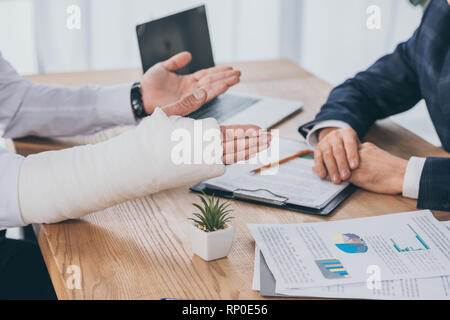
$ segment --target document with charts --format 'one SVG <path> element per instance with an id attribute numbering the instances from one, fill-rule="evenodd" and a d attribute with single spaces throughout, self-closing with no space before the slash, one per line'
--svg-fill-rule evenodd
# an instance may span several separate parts
<path id="1" fill-rule="evenodd" d="M 450 275 L 450 236 L 448 230 L 434 218 L 430 211 L 418 211 L 365 218 L 325 222 L 284 225 L 249 225 L 250 230 L 267 263 L 275 278 L 278 288 L 285 290 L 360 283 L 366 283 L 369 271 L 377 268 L 383 280 L 393 280 L 438 277 Z"/>
<path id="2" fill-rule="evenodd" d="M 398 299 L 407 300 L 420 300 L 424 299 L 429 300 L 450 300 L 450 275 L 437 277 L 393 280 L 386 280 L 371 278 L 369 273 L 367 283 L 360 283 L 341 285 L 333 285 L 321 287 L 298 289 L 289 289 L 276 286 L 274 295 L 283 295 L 293 297 L 308 297 L 339 298 L 379 299 L 388 300 Z M 255 246 L 255 254 L 254 273 L 252 289 L 260 292 L 260 278 L 267 279 L 273 275 L 269 274 L 261 274 L 260 263 L 261 259 L 259 246 Z M 450 221 L 440 222 L 446 227 L 450 236 Z"/>

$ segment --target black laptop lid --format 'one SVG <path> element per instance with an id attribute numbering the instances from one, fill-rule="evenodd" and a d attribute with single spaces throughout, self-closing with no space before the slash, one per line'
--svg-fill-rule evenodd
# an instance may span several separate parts
<path id="1" fill-rule="evenodd" d="M 206 68 L 214 66 L 214 63 L 206 14 L 205 6 L 203 5 L 198 7 L 139 25 L 136 28 L 141 57 L 142 64 L 144 72 L 156 63 L 167 59 L 175 54 L 185 51 L 189 51 L 193 57 L 192 62 L 177 73 L 182 74 L 191 73 Z"/>

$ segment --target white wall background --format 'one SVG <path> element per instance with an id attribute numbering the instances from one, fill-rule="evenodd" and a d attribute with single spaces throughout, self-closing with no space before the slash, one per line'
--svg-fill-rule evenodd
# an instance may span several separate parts
<path id="1" fill-rule="evenodd" d="M 52 72 L 135 67 L 140 65 L 139 55 L 135 32 L 136 24 L 201 4 L 206 3 L 215 57 L 217 61 L 249 60 L 275 58 L 279 56 L 279 0 L 208 0 L 204 1 L 194 0 L 172 0 L 168 1 L 158 0 L 0 0 L 0 49 L 21 73 Z M 81 6 L 81 30 L 70 30 L 66 28 L 67 7 L 74 4 Z M 17 30 L 17 34 L 10 34 L 11 27 Z"/>
<path id="2" fill-rule="evenodd" d="M 327 0 L 303 0 L 303 26 L 299 38 L 302 46 L 301 55 L 301 61 L 303 66 L 312 70 L 319 76 L 326 79 L 334 84 L 338 84 L 358 71 L 367 67 L 381 56 L 393 50 L 398 43 L 409 38 L 420 22 L 423 10 L 419 7 L 412 7 L 407 0 L 343 0 L 339 1 Z M 380 7 L 381 19 L 380 29 L 368 29 L 366 23 L 369 16 L 366 11 L 368 7 L 375 4 Z"/>
<path id="3" fill-rule="evenodd" d="M 135 34 L 135 25 L 157 17 L 188 8 L 206 2 L 215 59 L 220 62 L 242 60 L 274 59 L 281 57 L 288 57 L 332 84 L 337 84 L 368 66 L 381 56 L 393 50 L 396 44 L 408 38 L 420 22 L 422 9 L 413 7 L 405 0 L 185 0 L 0 0 L 0 49 L 5 57 L 23 74 L 29 73 L 128 68 L 141 66 Z M 395 117 L 397 121 L 435 144 L 440 144 L 429 120 L 423 117 L 425 106 L 421 104 L 413 110 L 403 115 Z M 82 8 L 81 30 L 70 30 L 66 29 L 67 7 L 74 3 Z M 381 30 L 369 30 L 366 26 L 368 15 L 366 11 L 371 4 L 381 8 Z"/>

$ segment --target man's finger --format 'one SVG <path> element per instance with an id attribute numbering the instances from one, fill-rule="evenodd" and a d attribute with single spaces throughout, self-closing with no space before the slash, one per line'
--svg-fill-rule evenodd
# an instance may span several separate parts
<path id="1" fill-rule="evenodd" d="M 341 179 L 343 180 L 347 180 L 350 176 L 350 170 L 344 145 L 343 140 L 342 142 L 341 138 L 338 138 L 333 140 L 331 144 L 332 148 L 333 155 L 337 165 L 339 174 Z"/>
<path id="2" fill-rule="evenodd" d="M 256 137 L 249 138 L 249 137 L 233 140 L 224 141 L 223 146 L 224 154 L 235 153 L 239 152 L 243 150 L 250 149 L 254 147 L 260 147 L 263 151 L 266 145 L 270 144 L 271 137 L 267 134 L 263 134 L 263 135 Z"/>
<path id="3" fill-rule="evenodd" d="M 241 72 L 237 70 L 228 70 L 228 71 L 213 73 L 206 76 L 199 80 L 198 84 L 201 87 L 220 81 L 223 81 L 233 79 L 239 79 L 241 75 Z"/>
<path id="4" fill-rule="evenodd" d="M 357 136 L 350 134 L 344 134 L 343 136 L 343 140 L 348 162 L 352 170 L 357 169 L 359 166 L 359 151 L 358 153 L 359 145 L 359 141 L 357 137 Z"/>
<path id="5" fill-rule="evenodd" d="M 194 80 L 195 78 L 198 82 L 199 81 L 204 77 L 210 74 L 219 73 L 231 70 L 233 70 L 234 69 L 230 66 L 215 66 L 217 67 L 213 67 L 206 69 L 200 70 L 194 73 Z"/>
<path id="6" fill-rule="evenodd" d="M 239 83 L 240 81 L 240 77 L 236 76 L 231 76 L 233 77 L 226 78 L 214 83 L 215 84 L 217 84 L 219 82 L 224 82 L 228 87 L 228 88 L 233 86 Z"/>
<path id="7" fill-rule="evenodd" d="M 192 60 L 192 56 L 189 52 L 185 51 L 177 54 L 173 56 L 167 60 L 162 62 L 162 65 L 166 70 L 171 71 L 175 71 L 180 69 L 184 67 L 189 64 Z"/>
<path id="8" fill-rule="evenodd" d="M 325 147 L 322 147 L 322 152 L 325 165 L 329 176 L 330 176 L 333 183 L 338 184 L 342 181 L 338 172 L 338 168 L 332 151 L 332 147 L 329 145 L 325 145 Z"/>
<path id="9" fill-rule="evenodd" d="M 231 87 L 239 83 L 240 81 L 240 77 L 236 76 L 231 76 L 231 77 L 223 79 L 217 81 L 212 83 L 198 84 L 199 87 L 201 87 L 205 88 L 208 92 L 211 99 L 225 92 Z"/>
<path id="10" fill-rule="evenodd" d="M 327 172 L 325 167 L 324 164 L 323 156 L 321 150 L 318 148 L 316 148 L 314 152 L 314 160 L 315 164 L 313 168 L 313 171 L 317 174 L 318 174 L 321 179 L 323 179 L 327 176 Z"/>
<path id="11" fill-rule="evenodd" d="M 168 116 L 175 115 L 179 115 L 184 116 L 189 114 L 201 107 L 205 103 L 207 98 L 207 94 L 205 90 L 201 88 L 202 89 L 198 89 L 192 93 L 187 95 L 178 101 L 170 105 L 163 107 L 162 109 Z"/>
<path id="12" fill-rule="evenodd" d="M 240 81 L 238 77 L 233 79 L 228 80 L 230 81 L 219 81 L 209 85 L 205 86 L 205 88 L 207 91 L 208 96 L 207 101 L 208 102 L 215 98 L 224 93 L 232 86 L 236 84 Z"/>
<path id="13" fill-rule="evenodd" d="M 232 164 L 243 160 L 247 160 L 255 155 L 260 151 L 261 151 L 261 148 L 266 148 L 269 146 L 267 145 L 263 146 L 257 147 L 256 146 L 251 148 L 239 151 L 240 152 L 225 154 L 223 157 L 223 163 L 226 164 Z"/>
<path id="14" fill-rule="evenodd" d="M 259 136 L 263 132 L 261 128 L 259 126 L 253 125 L 228 125 L 224 126 L 221 126 L 222 138 L 223 141 L 226 141 L 248 137 L 255 137 Z"/>

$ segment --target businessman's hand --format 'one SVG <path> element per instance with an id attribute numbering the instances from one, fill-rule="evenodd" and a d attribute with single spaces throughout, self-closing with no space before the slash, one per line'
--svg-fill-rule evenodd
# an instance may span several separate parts
<path id="1" fill-rule="evenodd" d="M 191 53 L 186 52 L 182 52 L 165 61 L 158 63 L 147 71 L 143 76 L 141 80 L 141 88 L 144 107 L 147 113 L 151 114 L 156 107 L 161 107 L 172 104 L 189 94 L 202 87 L 206 95 L 203 103 L 207 102 L 228 90 L 228 88 L 238 83 L 241 75 L 240 71 L 236 70 L 228 66 L 213 67 L 208 69 L 201 70 L 189 75 L 177 75 L 174 71 L 181 69 L 190 63 L 192 59 Z M 196 103 L 191 106 L 185 106 L 187 109 L 183 115 L 189 114 L 202 106 Z"/>
<path id="2" fill-rule="evenodd" d="M 221 126 L 223 150 L 223 163 L 227 165 L 235 163 L 243 160 L 247 160 L 257 154 L 257 153 L 266 149 L 270 146 L 271 138 L 271 134 L 262 130 L 260 127 L 252 125 L 231 125 L 229 126 Z"/>
<path id="3" fill-rule="evenodd" d="M 392 194 L 398 194 L 402 192 L 404 178 L 408 162 L 408 161 L 394 156 L 371 143 L 362 143 L 359 151 L 360 159 L 360 163 L 358 168 L 352 172 L 350 182 L 366 190 L 379 193 Z"/>
<path id="4" fill-rule="evenodd" d="M 205 89 L 198 89 L 193 92 L 188 94 L 187 94 L 177 101 L 161 108 L 168 116 L 177 115 L 181 116 L 185 116 L 189 114 L 194 110 L 199 108 L 206 102 L 207 98 L 207 93 Z"/>
<path id="5" fill-rule="evenodd" d="M 359 155 L 358 153 L 360 142 L 356 132 L 351 128 L 339 129 L 341 128 L 325 128 L 320 131 L 319 136 L 319 143 L 315 150 L 314 156 L 315 164 L 312 170 L 323 179 L 327 177 L 334 183 L 338 184 L 345 180 L 349 179 L 351 175 L 351 170 L 357 169 L 360 163 Z"/>
<path id="6" fill-rule="evenodd" d="M 229 125 L 220 127 L 223 150 L 223 155 L 222 159 L 224 164 L 229 165 L 243 160 L 247 160 L 257 154 L 257 153 L 266 149 L 270 146 L 271 138 L 270 132 L 263 131 L 260 127 L 253 125 Z M 189 113 L 192 107 L 200 106 L 206 101 L 206 91 L 203 89 L 199 89 L 192 93 L 187 95 L 178 101 L 161 109 L 169 116 L 174 115 L 179 115 L 183 116 Z"/>

